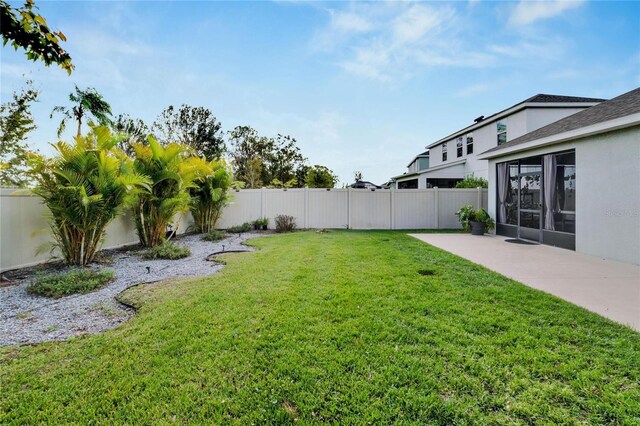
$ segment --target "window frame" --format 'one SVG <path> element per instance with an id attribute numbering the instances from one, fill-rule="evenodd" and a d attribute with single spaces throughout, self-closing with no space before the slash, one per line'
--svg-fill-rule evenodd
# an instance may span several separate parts
<path id="1" fill-rule="evenodd" d="M 445 162 L 447 161 L 447 156 L 448 158 L 447 151 L 447 142 L 444 142 L 442 145 L 442 161 Z"/>
<path id="2" fill-rule="evenodd" d="M 473 137 L 473 133 L 469 133 L 471 134 L 467 134 L 466 141 L 466 151 L 467 155 L 472 154 L 473 152 L 473 148 L 474 142 Z"/>
<path id="3" fill-rule="evenodd" d="M 463 137 L 461 136 L 456 139 L 456 154 L 457 158 L 462 157 L 463 155 Z"/>

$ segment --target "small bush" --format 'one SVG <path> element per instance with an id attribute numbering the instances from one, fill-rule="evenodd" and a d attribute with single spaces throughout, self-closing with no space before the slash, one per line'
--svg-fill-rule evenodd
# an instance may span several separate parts
<path id="1" fill-rule="evenodd" d="M 145 259 L 165 259 L 174 260 L 183 258 L 187 257 L 192 254 L 190 250 L 187 246 L 174 243 L 174 242 L 165 241 L 160 244 L 156 246 L 145 251 L 142 256 Z"/>
<path id="2" fill-rule="evenodd" d="M 236 226 L 228 228 L 226 232 L 233 233 L 241 233 L 248 232 L 252 230 L 252 224 L 248 222 L 246 222 L 241 225 Z"/>
<path id="3" fill-rule="evenodd" d="M 213 230 L 203 235 L 203 240 L 214 242 L 219 241 L 225 238 L 226 238 L 226 236 L 225 232 L 217 230 Z"/>
<path id="4" fill-rule="evenodd" d="M 294 216 L 284 215 L 279 215 L 275 217 L 276 232 L 281 233 L 290 232 L 296 229 L 296 224 Z"/>
<path id="5" fill-rule="evenodd" d="M 472 175 L 466 177 L 461 181 L 456 184 L 456 188 L 488 188 L 488 181 L 481 177 L 475 177 Z"/>
<path id="6" fill-rule="evenodd" d="M 58 298 L 69 295 L 79 293 L 84 294 L 101 287 L 113 279 L 114 275 L 113 271 L 109 270 L 95 271 L 88 269 L 76 269 L 66 273 L 38 274 L 26 289 L 28 293 L 41 295 L 47 297 Z"/>

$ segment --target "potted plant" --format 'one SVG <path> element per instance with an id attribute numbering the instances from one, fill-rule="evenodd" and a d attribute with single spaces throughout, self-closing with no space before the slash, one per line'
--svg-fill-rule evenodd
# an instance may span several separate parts
<path id="1" fill-rule="evenodd" d="M 266 230 L 268 229 L 269 219 L 266 217 L 264 217 L 260 219 L 262 230 Z"/>
<path id="2" fill-rule="evenodd" d="M 255 230 L 259 230 L 261 226 L 261 218 L 257 219 L 252 222 L 254 231 Z"/>
<path id="3" fill-rule="evenodd" d="M 475 209 L 470 205 L 465 205 L 459 209 L 459 210 L 456 214 L 465 231 L 469 231 L 470 229 L 472 235 L 482 235 L 486 232 L 491 232 L 495 227 L 495 222 L 483 208 Z"/>

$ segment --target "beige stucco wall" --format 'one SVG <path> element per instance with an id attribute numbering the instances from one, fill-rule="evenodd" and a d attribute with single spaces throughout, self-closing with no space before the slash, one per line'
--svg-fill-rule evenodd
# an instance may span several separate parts
<path id="1" fill-rule="evenodd" d="M 576 153 L 578 189 L 576 193 L 577 210 L 576 225 L 576 250 L 589 254 L 636 264 L 640 264 L 640 127 L 589 138 L 577 145 Z"/>
<path id="2" fill-rule="evenodd" d="M 492 217 L 496 218 L 496 163 L 505 161 L 572 149 L 576 150 L 576 251 L 605 258 L 636 264 L 640 264 L 640 126 L 594 136 L 493 159 L 489 163 L 489 174 L 488 211 Z"/>

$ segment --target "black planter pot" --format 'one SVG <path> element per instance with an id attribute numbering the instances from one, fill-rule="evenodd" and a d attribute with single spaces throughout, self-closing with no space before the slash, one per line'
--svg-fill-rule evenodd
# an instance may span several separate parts
<path id="1" fill-rule="evenodd" d="M 254 224 L 253 226 L 254 230 L 258 230 L 260 229 L 260 225 Z"/>
<path id="2" fill-rule="evenodd" d="M 486 227 L 485 223 L 481 222 L 469 221 L 471 228 L 471 234 L 474 235 L 484 235 Z"/>
<path id="3" fill-rule="evenodd" d="M 268 225 L 262 225 L 262 230 L 266 230 L 264 231 L 268 230 Z"/>

